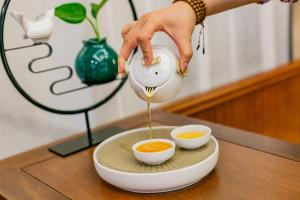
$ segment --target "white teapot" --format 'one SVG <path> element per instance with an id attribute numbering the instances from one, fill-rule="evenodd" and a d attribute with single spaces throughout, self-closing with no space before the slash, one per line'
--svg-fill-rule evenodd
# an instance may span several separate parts
<path id="1" fill-rule="evenodd" d="M 153 94 L 151 98 L 151 102 L 157 103 L 161 103 L 171 99 L 175 97 L 179 92 L 183 86 L 184 82 L 184 77 L 187 75 L 182 73 L 179 67 L 178 57 L 174 53 L 168 49 L 162 46 L 153 46 L 153 60 L 151 65 L 145 65 L 143 55 L 141 49 L 136 53 L 131 60 L 131 62 L 124 68 L 129 77 L 129 81 L 130 85 L 137 95 L 146 101 L 147 97 L 146 88 L 155 88 Z"/>

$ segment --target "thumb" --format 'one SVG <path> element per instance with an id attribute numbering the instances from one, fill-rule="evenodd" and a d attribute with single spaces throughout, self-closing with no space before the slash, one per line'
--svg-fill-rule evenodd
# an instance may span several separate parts
<path id="1" fill-rule="evenodd" d="M 193 55 L 193 52 L 191 43 L 191 39 L 189 38 L 185 39 L 182 39 L 175 41 L 176 44 L 180 54 L 180 61 L 179 59 L 180 68 L 183 73 L 186 72 L 188 65 Z"/>

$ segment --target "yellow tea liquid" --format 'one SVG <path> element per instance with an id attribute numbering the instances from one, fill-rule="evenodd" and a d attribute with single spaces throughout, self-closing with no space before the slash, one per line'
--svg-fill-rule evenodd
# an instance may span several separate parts
<path id="1" fill-rule="evenodd" d="M 153 138 L 152 127 L 151 110 L 150 107 L 151 100 L 151 96 L 152 98 L 155 88 L 153 87 L 146 87 L 147 107 L 147 115 L 148 119 L 149 131 L 150 139 L 152 139 Z"/>
<path id="2" fill-rule="evenodd" d="M 186 139 L 193 139 L 202 137 L 206 135 L 205 133 L 201 132 L 182 132 L 184 133 L 180 133 L 176 135 L 177 138 Z"/>
<path id="3" fill-rule="evenodd" d="M 136 150 L 142 152 L 150 153 L 153 152 L 159 152 L 164 151 L 172 147 L 172 145 L 168 143 L 164 142 L 147 142 L 149 143 L 145 143 L 139 146 L 138 146 Z"/>

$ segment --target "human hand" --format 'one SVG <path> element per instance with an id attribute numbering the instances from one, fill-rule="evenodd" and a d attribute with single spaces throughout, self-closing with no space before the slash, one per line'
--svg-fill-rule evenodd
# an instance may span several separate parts
<path id="1" fill-rule="evenodd" d="M 129 24 L 125 25 L 122 31 L 122 35 L 124 40 L 120 53 L 118 62 L 120 67 L 118 69 L 119 73 L 124 73 L 124 65 L 134 48 L 139 46 L 143 52 L 145 64 L 151 64 L 153 56 L 152 49 L 151 40 L 155 32 L 162 31 L 169 35 L 175 43 L 179 51 L 180 55 L 180 67 L 182 72 L 186 71 L 188 64 L 193 54 L 191 43 L 192 35 L 195 26 L 196 20 L 196 16 L 194 10 L 186 2 L 180 1 L 165 8 L 145 14 L 137 21 L 133 22 Z"/>

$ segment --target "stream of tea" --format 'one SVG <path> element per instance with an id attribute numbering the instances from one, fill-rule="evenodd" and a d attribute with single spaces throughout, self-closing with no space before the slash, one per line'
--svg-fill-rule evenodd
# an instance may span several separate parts
<path id="1" fill-rule="evenodd" d="M 150 106 L 151 101 L 151 97 L 152 97 L 154 93 L 155 87 L 146 87 L 146 94 L 147 100 L 146 98 L 147 104 L 147 114 L 148 120 L 149 130 L 149 134 L 151 140 L 153 138 L 152 127 L 151 111 Z"/>

